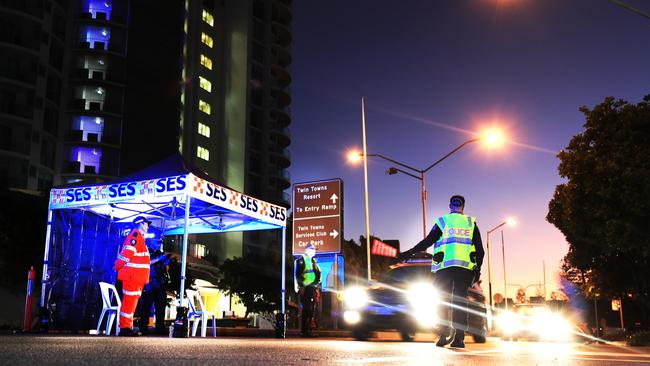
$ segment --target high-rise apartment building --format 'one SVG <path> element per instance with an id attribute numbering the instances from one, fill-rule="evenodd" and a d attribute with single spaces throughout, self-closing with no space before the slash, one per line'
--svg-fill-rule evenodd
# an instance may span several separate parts
<path id="1" fill-rule="evenodd" d="M 289 106 L 291 98 L 288 87 L 291 81 L 289 67 L 291 63 L 291 0 L 206 0 L 198 1 L 186 0 L 184 4 L 180 129 L 179 148 L 184 158 L 224 184 L 253 196 L 287 207 L 290 203 L 289 195 L 283 191 L 290 186 L 289 168 L 290 120 Z M 278 233 L 272 232 L 225 234 L 221 247 L 227 248 L 220 256 L 241 255 L 248 250 L 257 250 L 279 242 Z"/>
<path id="2" fill-rule="evenodd" d="M 290 199 L 282 191 L 291 185 L 287 169 L 291 163 L 287 148 L 290 143 L 289 127 L 290 123 L 289 106 L 291 99 L 288 88 L 291 81 L 290 73 L 291 13 L 289 0 L 273 0 L 227 1 L 207 0 L 197 1 L 185 0 L 185 6 L 180 125 L 179 148 L 185 158 L 227 185 L 271 202 L 288 205 Z"/>
<path id="3" fill-rule="evenodd" d="M 81 0 L 71 2 L 70 40 L 67 61 L 69 69 L 69 76 L 66 83 L 66 114 L 64 120 L 64 143 L 61 176 L 63 183 L 100 181 L 116 177 L 120 174 L 120 157 L 122 130 L 124 117 L 124 100 L 126 76 L 126 63 L 129 5 L 127 0 Z"/>
<path id="4" fill-rule="evenodd" d="M 48 189 L 57 178 L 57 174 L 60 167 L 60 134 L 62 114 L 62 88 L 64 81 L 64 59 L 67 36 L 66 31 L 67 16 L 70 11 L 66 1 L 17 0 L 13 1 L 0 1 L 0 187 L 34 191 Z"/>
<path id="5" fill-rule="evenodd" d="M 46 191 L 54 184 L 110 179 L 119 175 L 120 148 L 122 129 L 126 47 L 129 6 L 128 0 L 2 0 L 0 4 L 0 186 L 31 191 Z"/>

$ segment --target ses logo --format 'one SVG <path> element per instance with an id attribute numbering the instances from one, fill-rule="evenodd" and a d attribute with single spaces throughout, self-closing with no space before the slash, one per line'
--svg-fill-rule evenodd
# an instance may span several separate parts
<path id="1" fill-rule="evenodd" d="M 258 200 L 244 195 L 241 195 L 235 205 L 243 209 L 256 213 L 260 210 L 260 205 Z M 219 186 L 207 184 L 205 192 L 206 195 L 226 203 L 228 196 L 225 189 Z M 270 218 L 282 221 L 286 220 L 286 209 L 279 207 L 272 206 L 269 208 L 268 215 Z"/>
<path id="2" fill-rule="evenodd" d="M 103 192 L 111 199 L 136 196 L 137 188 L 142 185 L 138 182 L 125 183 L 112 185 L 106 188 Z M 177 191 L 182 191 L 186 188 L 185 176 L 178 176 L 176 177 L 170 177 L 157 180 L 155 184 L 155 193 L 161 193 Z M 84 188 L 76 188 L 66 190 L 66 203 L 77 202 L 90 201 L 92 197 L 90 193 L 95 193 L 98 187 L 88 187 Z"/>

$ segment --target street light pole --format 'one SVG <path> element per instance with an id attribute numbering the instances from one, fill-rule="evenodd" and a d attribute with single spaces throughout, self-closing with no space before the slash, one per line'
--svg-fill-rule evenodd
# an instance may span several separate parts
<path id="1" fill-rule="evenodd" d="M 494 307 L 493 306 L 492 290 L 491 271 L 491 267 L 490 244 L 490 235 L 491 233 L 505 225 L 509 221 L 507 220 L 501 223 L 494 228 L 487 231 L 487 251 L 488 273 L 488 287 L 490 303 L 490 308 Z M 504 296 L 506 303 L 507 305 L 507 298 Z"/>
<path id="2" fill-rule="evenodd" d="M 371 280 L 371 266 L 370 243 L 370 225 L 369 210 L 368 187 L 367 151 L 366 136 L 366 129 L 365 112 L 364 97 L 361 98 L 362 120 L 363 150 L 364 174 L 365 202 L 365 214 L 366 220 L 365 224 L 366 228 L 366 236 L 367 258 L 367 279 L 369 283 Z"/>
<path id="3" fill-rule="evenodd" d="M 506 312 L 508 310 L 507 297 L 507 292 L 506 271 L 506 265 L 505 258 L 504 241 L 503 230 L 501 230 L 501 234 L 502 252 L 503 269 L 504 287 L 505 308 Z"/>
<path id="4" fill-rule="evenodd" d="M 400 162 L 381 154 L 366 154 L 365 147 L 363 155 L 371 157 L 377 157 L 395 164 L 411 171 L 412 172 L 417 173 L 417 175 L 398 168 L 392 167 L 387 170 L 387 174 L 395 174 L 398 172 L 405 174 L 421 181 L 421 193 L 422 211 L 423 215 L 422 219 L 423 223 L 423 237 L 427 237 L 427 217 L 426 213 L 427 197 L 425 174 L 434 167 L 465 146 L 471 143 L 479 141 L 486 137 L 482 137 L 474 138 L 466 141 L 424 169 L 419 169 Z"/>

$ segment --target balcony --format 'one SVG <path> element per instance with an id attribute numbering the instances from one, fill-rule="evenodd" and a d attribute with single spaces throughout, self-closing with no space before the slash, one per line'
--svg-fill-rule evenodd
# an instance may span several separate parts
<path id="1" fill-rule="evenodd" d="M 287 110 L 279 108 L 275 109 L 271 109 L 270 114 L 271 119 L 283 126 L 289 126 L 291 122 L 291 119 L 289 115 Z"/>
<path id="2" fill-rule="evenodd" d="M 280 88 L 285 88 L 289 86 L 292 80 L 291 77 L 290 73 L 285 70 L 281 67 L 276 65 L 272 65 L 271 68 L 271 72 L 270 70 L 271 75 L 275 80 L 277 84 Z"/>
<path id="3" fill-rule="evenodd" d="M 277 22 L 272 22 L 272 29 L 271 31 L 274 37 L 274 42 L 282 46 L 286 47 L 290 46 L 292 40 L 292 36 L 290 30 L 284 25 Z"/>
<path id="4" fill-rule="evenodd" d="M 269 153 L 273 155 L 277 158 L 278 164 L 283 168 L 288 168 L 291 164 L 291 157 L 290 152 L 286 149 L 271 148 L 270 150 L 269 148 Z"/>
<path id="5" fill-rule="evenodd" d="M 290 94 L 283 89 L 277 87 L 273 87 L 270 92 L 272 106 L 276 106 L 279 108 L 283 108 L 289 106 L 291 102 L 291 98 Z"/>
<path id="6" fill-rule="evenodd" d="M 281 127 L 280 128 L 278 124 L 274 124 L 276 125 L 274 128 L 273 124 L 271 130 L 270 128 L 270 133 L 276 136 L 278 144 L 279 145 L 283 148 L 287 147 L 291 144 L 291 140 L 290 129 L 287 127 Z"/>
<path id="7" fill-rule="evenodd" d="M 270 52 L 274 59 L 277 64 L 282 67 L 288 67 L 292 61 L 292 57 L 290 52 L 285 48 L 278 45 L 273 45 Z"/>
<path id="8" fill-rule="evenodd" d="M 292 19 L 292 15 L 290 10 L 287 6 L 281 5 L 274 3 L 272 7 L 272 20 L 287 25 L 291 24 Z"/>

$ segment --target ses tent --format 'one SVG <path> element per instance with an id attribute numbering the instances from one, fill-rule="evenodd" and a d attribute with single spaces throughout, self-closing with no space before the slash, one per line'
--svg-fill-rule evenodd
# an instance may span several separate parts
<path id="1" fill-rule="evenodd" d="M 244 194 L 219 184 L 203 173 L 190 167 L 178 156 L 174 156 L 140 172 L 120 180 L 94 185 L 51 189 L 50 195 L 42 281 L 41 308 L 47 312 L 51 327 L 66 329 L 87 329 L 95 326 L 102 305 L 98 282 L 114 283 L 116 276 L 113 265 L 125 237 L 132 227 L 132 219 L 141 215 L 153 221 L 149 232 L 161 238 L 170 235 L 182 236 L 180 283 L 180 302 L 183 300 L 187 262 L 188 235 L 226 232 L 281 229 L 282 233 L 282 268 L 285 268 L 286 227 L 287 209 Z M 281 312 L 285 313 L 285 271 L 281 270 Z"/>

